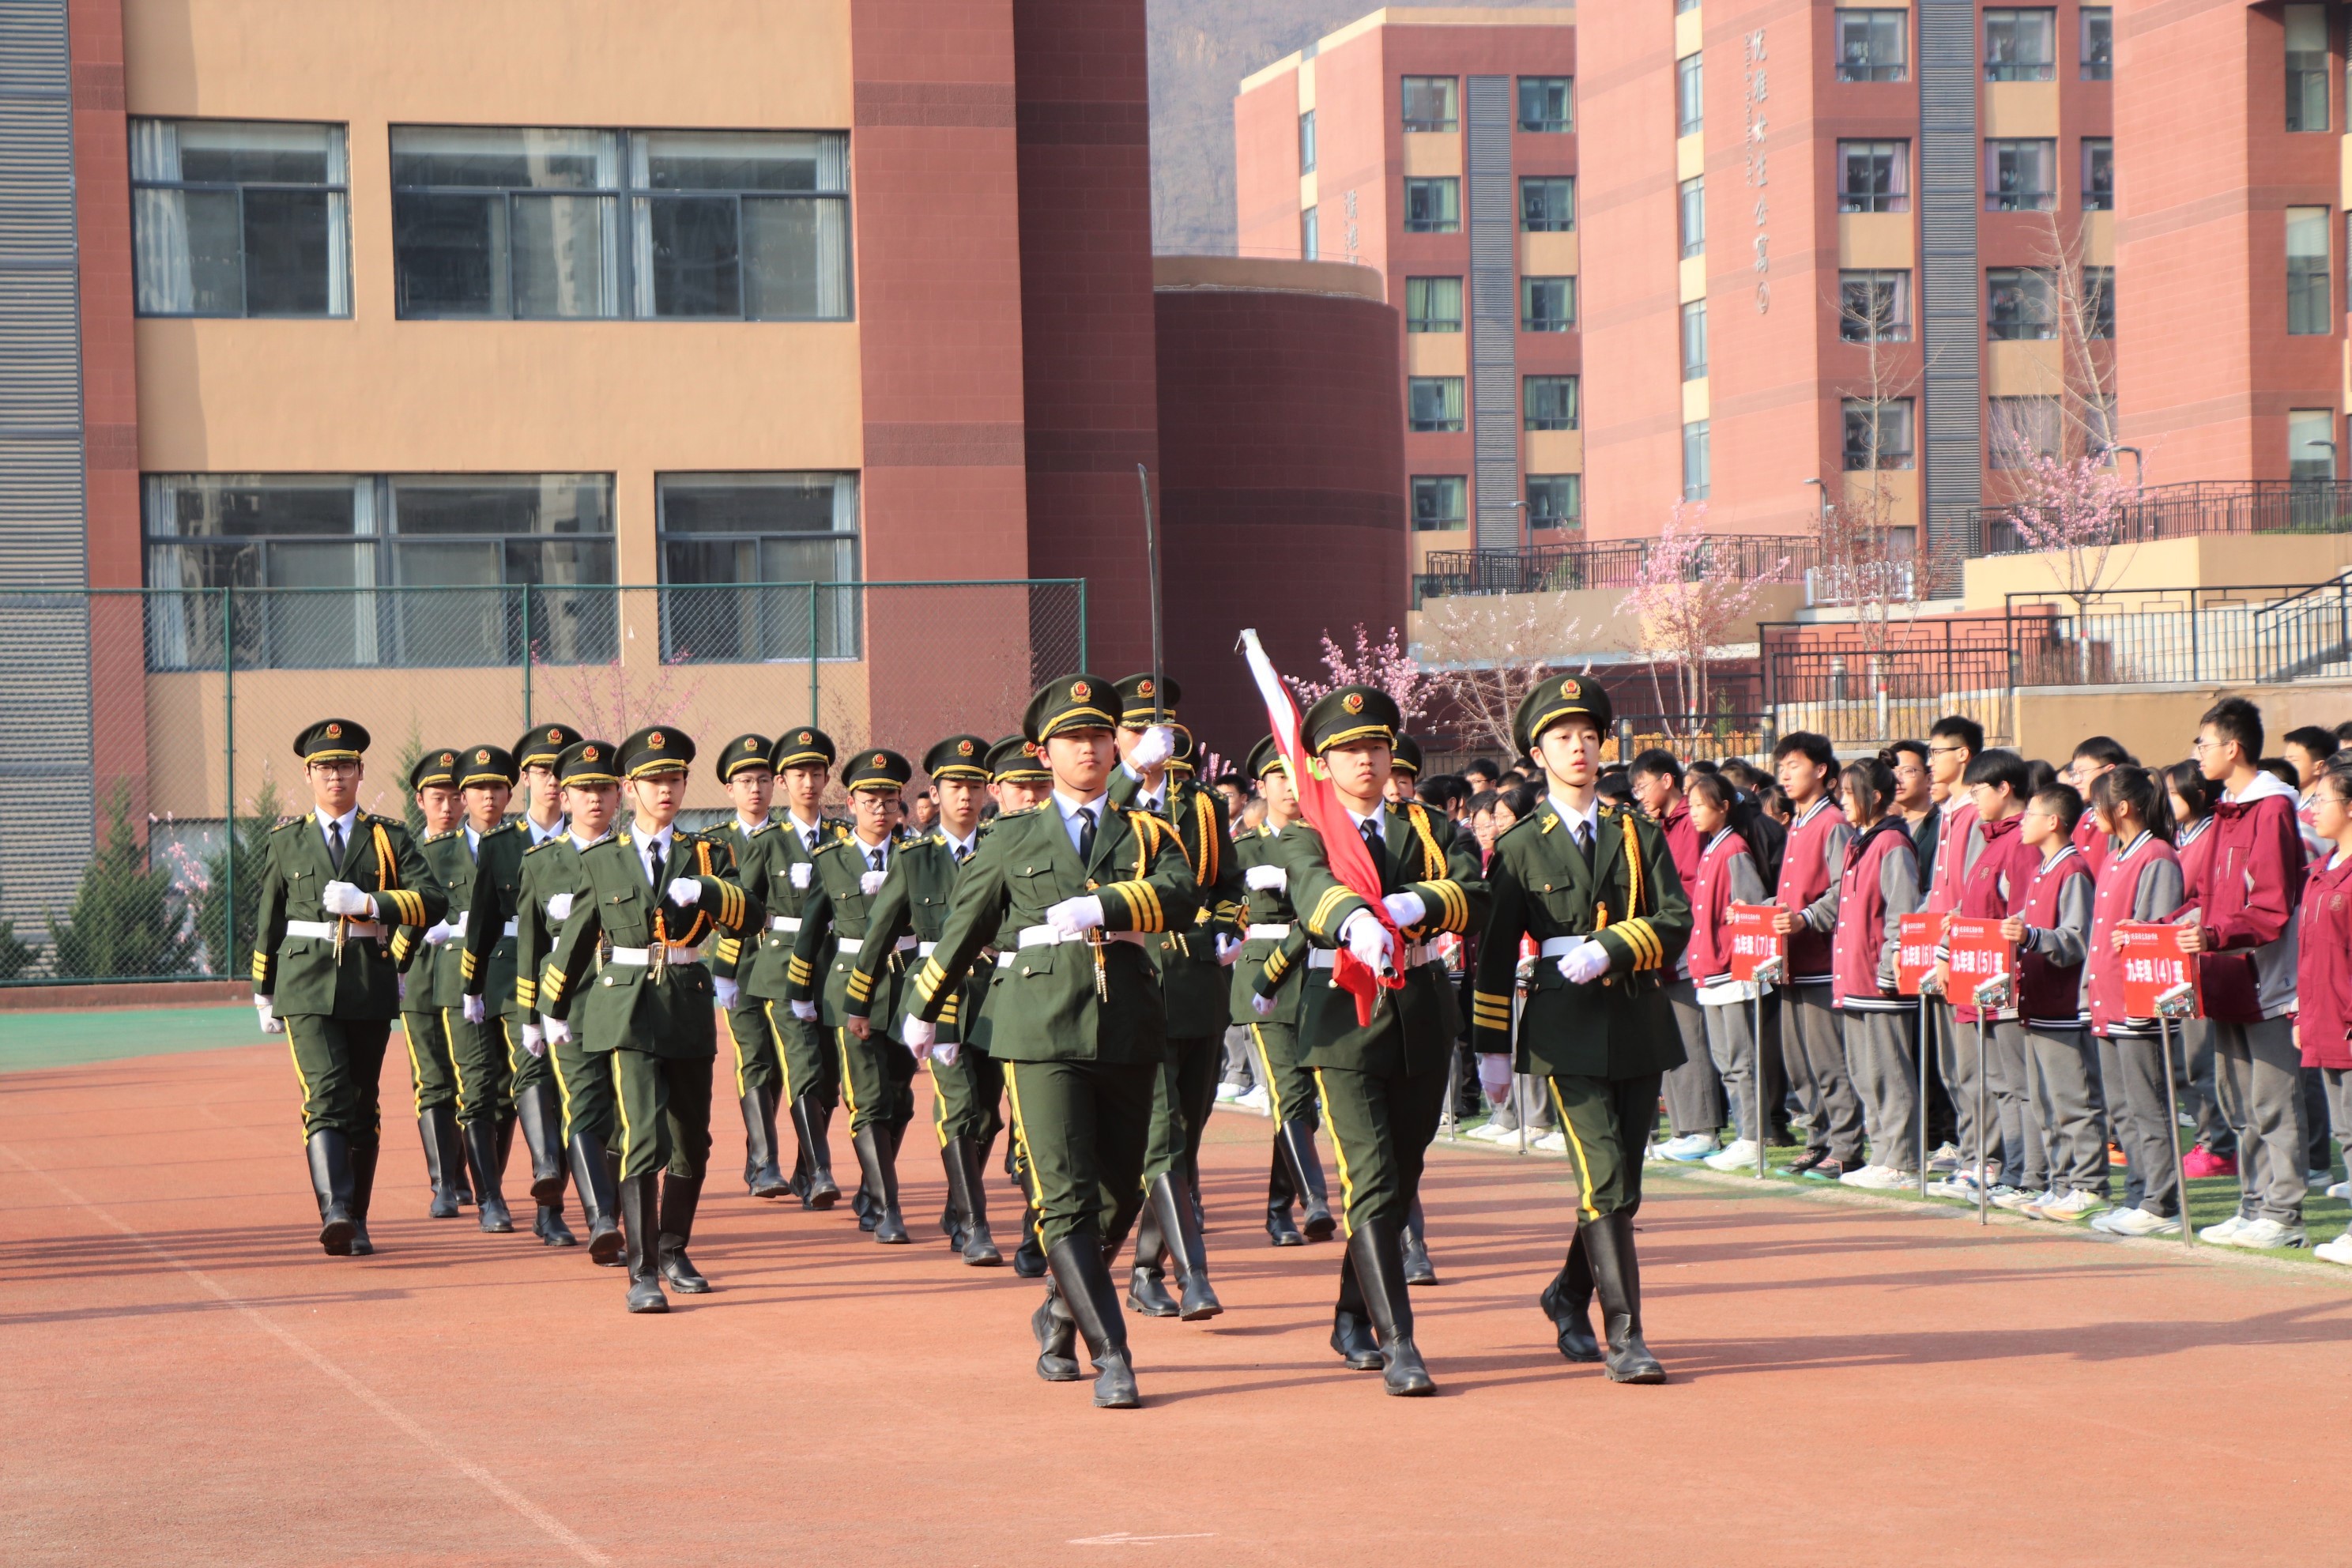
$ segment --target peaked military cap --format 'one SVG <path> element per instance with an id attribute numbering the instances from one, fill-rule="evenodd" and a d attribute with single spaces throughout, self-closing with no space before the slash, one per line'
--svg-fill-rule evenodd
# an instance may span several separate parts
<path id="1" fill-rule="evenodd" d="M 992 782 L 1045 782 L 1051 776 L 1043 763 L 1037 746 L 1022 735 L 1016 734 L 999 739 L 988 751 L 988 766 Z"/>
<path id="2" fill-rule="evenodd" d="M 588 738 L 567 744 L 553 763 L 560 784 L 566 785 L 591 785 L 620 783 L 616 749 L 609 742 Z"/>
<path id="3" fill-rule="evenodd" d="M 913 765 L 902 755 L 886 748 L 858 752 L 844 769 L 842 778 L 845 787 L 852 791 L 903 788 L 912 778 Z"/>
<path id="4" fill-rule="evenodd" d="M 1601 684 L 1587 676 L 1549 676 L 1521 700 L 1513 721 L 1513 740 L 1522 752 L 1533 756 L 1539 737 L 1556 722 L 1574 715 L 1587 718 L 1605 740 L 1613 724 L 1613 708 L 1608 693 Z"/>
<path id="5" fill-rule="evenodd" d="M 952 735 L 936 743 L 924 756 L 923 770 L 934 779 L 952 779 L 985 783 L 990 778 L 989 761 L 991 750 L 988 742 L 980 736 L 967 733 Z"/>
<path id="6" fill-rule="evenodd" d="M 1092 674 L 1081 672 L 1061 676 L 1037 689 L 1024 713 L 1024 736 L 1041 746 L 1055 734 L 1087 729 L 1114 729 L 1118 727 L 1118 694 L 1114 684 Z"/>
<path id="7" fill-rule="evenodd" d="M 561 723 L 537 725 L 519 740 L 511 750 L 518 772 L 534 766 L 556 767 L 564 750 L 584 738 L 577 729 Z"/>
<path id="8" fill-rule="evenodd" d="M 1287 774 L 1287 765 L 1273 735 L 1268 734 L 1258 741 L 1249 752 L 1245 765 L 1248 777 L 1254 780 L 1260 779 L 1272 771 L 1281 771 Z"/>
<path id="9" fill-rule="evenodd" d="M 1347 685 L 1328 693 L 1310 707 L 1303 721 L 1304 741 L 1309 752 L 1318 756 L 1334 745 L 1362 740 L 1381 740 L 1392 745 L 1402 722 L 1396 701 L 1379 689 L 1364 685 Z"/>
<path id="10" fill-rule="evenodd" d="M 770 754 L 770 765 L 778 771 L 795 766 L 817 765 L 829 769 L 837 755 L 835 742 L 822 731 L 812 726 L 793 729 L 779 736 L 774 742 Z"/>
<path id="11" fill-rule="evenodd" d="M 772 770 L 774 765 L 771 759 L 773 743 L 765 736 L 746 732 L 729 741 L 718 755 L 716 769 L 718 778 L 723 784 L 729 782 L 736 772 L 753 765 Z"/>
<path id="12" fill-rule="evenodd" d="M 299 733 L 294 742 L 295 752 L 307 763 L 359 759 L 369 747 L 372 739 L 364 727 L 352 721 L 341 719 L 328 719 L 314 723 Z"/>
<path id="13" fill-rule="evenodd" d="M 449 749 L 428 750 L 411 769 L 408 782 L 413 792 L 430 786 L 457 787 L 458 752 Z"/>
<path id="14" fill-rule="evenodd" d="M 520 774 L 510 752 L 494 745 L 478 744 L 461 752 L 457 782 L 460 787 L 490 784 L 514 784 Z"/>
<path id="15" fill-rule="evenodd" d="M 1404 773 L 1417 778 L 1423 769 L 1423 752 L 1419 742 L 1409 735 L 1400 731 L 1393 740 L 1391 766 L 1392 772 Z"/>
<path id="16" fill-rule="evenodd" d="M 626 778 L 634 779 L 688 770 L 696 754 L 695 743 L 684 731 L 672 726 L 656 725 L 644 728 L 625 739 L 619 749 L 622 773 Z"/>
<path id="17" fill-rule="evenodd" d="M 1178 682 L 1163 674 L 1157 680 L 1148 672 L 1128 676 L 1116 683 L 1121 707 L 1120 722 L 1123 726 L 1139 728 L 1160 721 L 1172 721 L 1175 718 L 1181 691 Z M 1155 690 L 1160 700 L 1160 714 L 1155 720 L 1154 705 Z"/>

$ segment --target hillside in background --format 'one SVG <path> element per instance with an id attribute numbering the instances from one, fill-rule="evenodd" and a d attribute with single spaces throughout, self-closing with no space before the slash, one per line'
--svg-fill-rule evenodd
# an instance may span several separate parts
<path id="1" fill-rule="evenodd" d="M 1235 243 L 1232 101 L 1244 77 L 1377 7 L 1370 0 L 1148 0 L 1155 250 L 1183 253 L 1231 253 Z M 1485 0 L 1491 7 L 1514 7 L 1559 0 Z"/>

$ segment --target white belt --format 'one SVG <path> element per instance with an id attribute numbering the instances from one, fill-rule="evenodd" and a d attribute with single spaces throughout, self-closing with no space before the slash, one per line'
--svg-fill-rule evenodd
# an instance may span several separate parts
<path id="1" fill-rule="evenodd" d="M 698 946 L 667 943 L 666 963 L 673 965 L 697 963 L 702 962 L 702 950 Z M 645 966 L 650 963 L 651 948 L 614 947 L 609 961 L 621 964 Z"/>
<path id="2" fill-rule="evenodd" d="M 453 928 L 454 934 L 462 937 L 467 931 L 471 910 L 460 911 Z M 502 936 L 509 938 L 516 937 L 519 933 L 519 923 L 517 919 L 509 919 L 502 925 Z"/>
<path id="3" fill-rule="evenodd" d="M 519 921 L 515 919 L 509 919 L 502 925 L 502 935 L 509 938 L 519 936 Z"/>
<path id="4" fill-rule="evenodd" d="M 1049 924 L 1024 928 L 1020 933 L 1018 945 L 1023 948 L 1083 942 L 1087 940 L 1088 932 L 1064 934 Z M 1125 942 L 1142 945 L 1145 939 L 1142 933 L 1129 931 L 1100 931 L 1101 938 L 1107 942 Z"/>
<path id="5" fill-rule="evenodd" d="M 934 953 L 939 944 L 935 942 L 925 941 L 918 943 L 917 947 L 918 956 L 923 958 L 929 958 Z"/>
<path id="6" fill-rule="evenodd" d="M 798 917 L 774 916 L 769 921 L 769 927 L 772 931 L 793 933 L 796 933 L 801 930 L 802 922 Z"/>
<path id="7" fill-rule="evenodd" d="M 1247 929 L 1246 941 L 1286 939 L 1292 929 L 1291 924 L 1252 923 Z"/>
<path id="8" fill-rule="evenodd" d="M 1411 968 L 1439 960 L 1441 955 L 1436 943 L 1411 943 L 1406 948 L 1403 968 Z M 1318 969 L 1335 968 L 1339 949 L 1313 948 L 1308 951 L 1307 967 Z"/>
<path id="9" fill-rule="evenodd" d="M 1539 950 L 1540 955 L 1546 957 L 1562 957 L 1591 938 L 1585 935 L 1570 935 L 1546 939 L 1541 942 Z"/>
<path id="10" fill-rule="evenodd" d="M 337 935 L 337 923 L 333 921 L 289 921 L 285 923 L 285 934 L 289 937 L 303 937 L 331 940 Z M 352 921 L 344 930 L 347 937 L 375 938 L 382 936 L 387 928 L 380 922 Z"/>
<path id="11" fill-rule="evenodd" d="M 862 950 L 865 939 L 839 938 L 837 942 L 838 952 L 844 954 L 856 954 Z M 899 938 L 894 945 L 893 951 L 912 951 L 918 946 L 916 939 L 911 936 Z"/>

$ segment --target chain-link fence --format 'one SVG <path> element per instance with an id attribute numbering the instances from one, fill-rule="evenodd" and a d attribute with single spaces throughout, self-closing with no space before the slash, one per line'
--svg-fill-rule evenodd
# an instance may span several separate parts
<path id="1" fill-rule="evenodd" d="M 845 749 L 887 745 L 916 760 L 940 737 L 966 730 L 993 738 L 1013 731 L 1034 687 L 1086 662 L 1085 583 L 1066 579 L 945 583 L 806 583 L 730 585 L 205 589 L 0 595 L 0 984 L 236 977 L 247 967 L 268 828 L 311 805 L 294 736 L 325 716 L 355 721 L 371 731 L 362 805 L 416 821 L 406 775 L 426 749 L 513 742 L 534 724 L 561 721 L 610 741 L 651 722 L 677 724 L 706 748 L 687 802 L 689 824 L 716 819 L 730 807 L 707 753 L 731 735 L 815 722 Z"/>

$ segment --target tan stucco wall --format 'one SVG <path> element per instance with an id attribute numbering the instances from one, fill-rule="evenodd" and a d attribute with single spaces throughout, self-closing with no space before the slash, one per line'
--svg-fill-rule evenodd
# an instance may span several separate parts
<path id="1" fill-rule="evenodd" d="M 2274 752 L 2279 735 L 2306 723 L 2330 727 L 2352 718 L 2352 681 L 2310 681 L 2284 686 L 2108 686 L 2020 689 L 2016 694 L 2018 750 L 2027 757 L 2042 757 L 2062 765 L 2081 740 L 2099 733 L 2113 737 L 2148 765 L 2167 765 L 2188 756 L 2200 715 L 2223 695 L 2251 698 L 2261 706 L 2269 748 Z"/>
<path id="2" fill-rule="evenodd" d="M 2352 567 L 2352 535 L 2267 534 L 2210 535 L 2115 547 L 2101 582 L 2104 587 L 2130 589 L 2308 584 L 2328 580 Z M 1975 559 L 1965 563 L 1965 596 L 1968 609 L 2000 610 L 2009 593 L 2049 594 L 2063 590 L 2066 564 L 2063 556 L 2013 555 Z"/>

